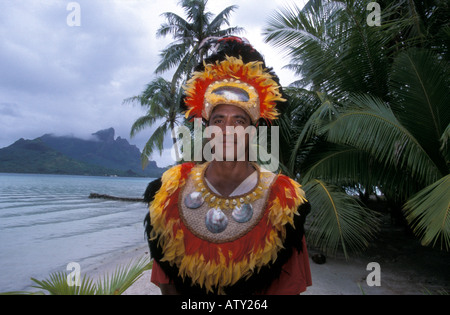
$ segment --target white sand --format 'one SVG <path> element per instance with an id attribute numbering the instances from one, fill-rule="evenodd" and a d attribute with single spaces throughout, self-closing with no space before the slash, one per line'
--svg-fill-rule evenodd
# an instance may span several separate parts
<path id="1" fill-rule="evenodd" d="M 368 250 L 356 257 L 346 260 L 342 256 L 333 258 L 327 257 L 325 264 L 317 264 L 310 259 L 312 278 L 313 284 L 303 295 L 386 295 L 439 294 L 445 293 L 450 294 L 450 253 L 421 246 L 418 241 L 401 230 L 390 230 L 372 244 Z M 149 254 L 148 246 L 144 245 L 138 248 L 118 254 L 105 260 L 101 265 L 87 272 L 91 275 L 101 275 L 107 272 L 113 272 L 118 265 L 124 265 L 133 260 Z M 160 295 L 160 289 L 150 282 L 151 270 L 149 270 L 132 286 L 124 294 L 147 295 Z M 373 270 L 366 270 L 369 262 L 377 262 L 380 266 L 380 286 L 369 286 L 366 280 L 369 275 Z M 318 252 L 310 249 L 308 253 L 311 257 Z"/>
<path id="2" fill-rule="evenodd" d="M 425 294 L 439 294 L 444 289 L 449 292 L 448 279 L 442 278 L 438 279 L 432 276 L 428 276 L 407 267 L 402 271 L 396 270 L 402 268 L 394 268 L 395 262 L 380 262 L 380 286 L 369 286 L 366 281 L 366 277 L 374 270 L 366 270 L 367 264 L 371 261 L 366 258 L 357 258 L 347 261 L 342 258 L 328 258 L 326 263 L 321 265 L 314 263 L 310 258 L 310 262 L 313 285 L 302 295 L 396 295 Z M 125 265 L 130 261 L 138 258 L 145 254 L 148 255 L 148 249 L 144 247 L 123 254 L 119 259 L 112 260 L 91 271 L 91 274 L 102 275 L 107 272 L 113 272 L 118 265 Z M 143 276 L 124 293 L 126 295 L 161 295 L 159 288 L 150 282 L 151 270 L 144 272 Z"/>

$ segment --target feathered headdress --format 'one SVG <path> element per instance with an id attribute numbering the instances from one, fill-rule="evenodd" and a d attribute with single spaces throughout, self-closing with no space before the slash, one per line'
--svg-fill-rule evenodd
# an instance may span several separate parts
<path id="1" fill-rule="evenodd" d="M 204 71 L 195 71 L 184 87 L 186 95 L 185 103 L 188 108 L 186 114 L 186 118 L 204 118 L 208 121 L 215 106 L 222 104 L 226 104 L 238 106 L 242 109 L 250 116 L 252 123 L 256 123 L 260 118 L 270 121 L 276 119 L 279 114 L 276 108 L 278 102 L 282 102 L 286 101 L 282 96 L 279 85 L 275 82 L 272 74 L 270 74 L 269 70 L 264 68 L 262 61 L 255 61 L 244 63 L 241 57 L 238 58 L 234 57 L 226 56 L 224 60 L 208 64 L 204 63 Z"/>

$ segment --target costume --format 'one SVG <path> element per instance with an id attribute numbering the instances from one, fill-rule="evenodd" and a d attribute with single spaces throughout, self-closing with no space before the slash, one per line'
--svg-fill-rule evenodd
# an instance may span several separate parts
<path id="1" fill-rule="evenodd" d="M 210 164 L 185 163 L 173 167 L 164 173 L 161 179 L 149 185 L 148 200 L 150 208 L 146 226 L 151 254 L 155 261 L 155 273 L 151 276 L 154 282 L 168 281 L 175 284 L 179 292 L 191 294 L 240 294 L 273 293 L 270 286 L 291 277 L 297 281 L 289 287 L 280 293 L 293 294 L 303 291 L 311 282 L 308 257 L 303 234 L 303 226 L 306 215 L 309 211 L 309 205 L 299 184 L 282 174 L 275 174 L 260 168 L 257 164 L 252 164 L 255 171 L 228 197 L 223 197 L 206 179 L 205 172 Z M 241 58 L 226 56 L 223 60 L 203 65 L 205 70 L 195 72 L 185 86 L 186 94 L 187 117 L 202 117 L 208 120 L 215 106 L 222 104 L 236 105 L 246 111 L 254 124 L 261 118 L 271 121 L 277 118 L 277 102 L 284 101 L 278 86 L 269 72 L 259 61 L 244 63 Z"/>

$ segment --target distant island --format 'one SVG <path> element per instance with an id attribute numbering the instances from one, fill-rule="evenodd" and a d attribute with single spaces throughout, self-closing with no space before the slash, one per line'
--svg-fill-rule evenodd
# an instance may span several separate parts
<path id="1" fill-rule="evenodd" d="M 11 145 L 0 150 L 0 173 L 28 173 L 51 174 L 105 176 L 148 177 L 159 177 L 167 168 L 159 168 L 154 161 L 150 161 L 144 170 L 141 165 L 141 152 L 135 145 L 131 145 L 127 140 L 120 137 L 115 138 L 115 131 L 113 127 L 95 132 L 89 140 L 82 139 L 71 136 L 57 136 L 50 134 L 46 134 L 33 140 L 20 139 Z"/>

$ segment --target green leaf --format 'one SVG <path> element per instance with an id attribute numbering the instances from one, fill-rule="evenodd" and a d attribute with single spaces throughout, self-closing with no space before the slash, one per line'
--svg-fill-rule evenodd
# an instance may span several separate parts
<path id="1" fill-rule="evenodd" d="M 441 142 L 440 151 L 442 152 L 443 156 L 445 159 L 446 164 L 449 165 L 450 161 L 450 149 L 449 145 L 450 135 L 450 124 L 449 124 L 442 135 L 440 141 Z"/>
<path id="2" fill-rule="evenodd" d="M 97 284 L 97 288 L 96 295 L 121 295 L 133 284 L 141 277 L 143 272 L 150 269 L 150 265 L 148 257 L 144 256 L 134 261 L 130 261 L 127 265 L 117 267 L 112 275 L 105 275 Z"/>
<path id="3" fill-rule="evenodd" d="M 374 213 L 360 206 L 354 198 L 339 190 L 336 186 L 330 185 L 318 179 L 313 179 L 304 185 L 305 192 L 311 205 L 312 209 L 308 219 L 310 225 L 307 230 L 307 235 L 308 243 L 313 246 L 318 246 L 323 251 L 334 254 L 340 246 L 346 258 L 349 256 L 349 251 L 359 251 L 364 249 L 368 246 L 369 242 L 374 236 L 378 225 L 378 221 Z"/>
<path id="4" fill-rule="evenodd" d="M 68 275 L 64 272 L 58 272 L 50 274 L 49 278 L 44 280 L 38 280 L 34 278 L 30 279 L 37 284 L 32 287 L 46 291 L 51 295 L 119 295 L 126 291 L 127 289 L 141 277 L 144 271 L 151 269 L 152 264 L 149 260 L 149 257 L 144 255 L 140 258 L 131 261 L 126 265 L 117 267 L 115 271 L 110 275 L 106 274 L 96 282 L 91 278 L 84 275 L 82 279 L 80 279 L 80 285 L 68 285 Z M 44 294 L 44 291 L 34 292 L 27 292 L 21 291 L 19 292 L 7 292 L 2 294 Z"/>
<path id="5" fill-rule="evenodd" d="M 96 290 L 93 280 L 85 275 L 80 280 L 80 286 L 73 285 L 69 287 L 67 279 L 68 275 L 64 272 L 51 273 L 48 279 L 40 281 L 34 278 L 30 279 L 38 285 L 32 287 L 43 290 L 48 291 L 50 295 L 94 295 Z"/>
<path id="6" fill-rule="evenodd" d="M 390 83 L 391 89 L 394 99 L 391 105 L 396 116 L 399 120 L 411 133 L 445 174 L 448 170 L 439 151 L 441 137 L 448 126 L 450 122 L 450 108 L 448 101 L 450 98 L 450 83 L 449 79 L 450 75 L 448 62 L 441 60 L 429 50 L 415 48 L 399 54 L 396 58 L 393 64 Z"/>
<path id="7" fill-rule="evenodd" d="M 450 248 L 450 174 L 449 174 L 421 190 L 407 201 L 404 207 L 407 221 L 411 224 L 416 235 L 421 237 L 423 245 L 435 245 L 440 243 L 441 249 L 445 247 L 448 252 Z"/>
<path id="8" fill-rule="evenodd" d="M 367 95 L 352 96 L 353 105 L 339 115 L 336 119 L 325 126 L 322 131 L 327 133 L 327 140 L 334 143 L 353 146 L 361 150 L 369 152 L 377 160 L 386 165 L 394 166 L 400 169 L 404 168 L 420 181 L 424 183 L 432 183 L 442 176 L 439 170 L 428 153 L 417 140 L 398 120 L 390 108 L 380 100 Z"/>
<path id="9" fill-rule="evenodd" d="M 162 154 L 163 148 L 164 138 L 170 129 L 167 122 L 165 124 L 164 122 L 159 126 L 158 126 L 144 146 L 141 156 L 142 167 L 144 168 L 148 165 L 148 160 L 153 153 L 155 148 L 159 151 L 160 154 Z"/>

